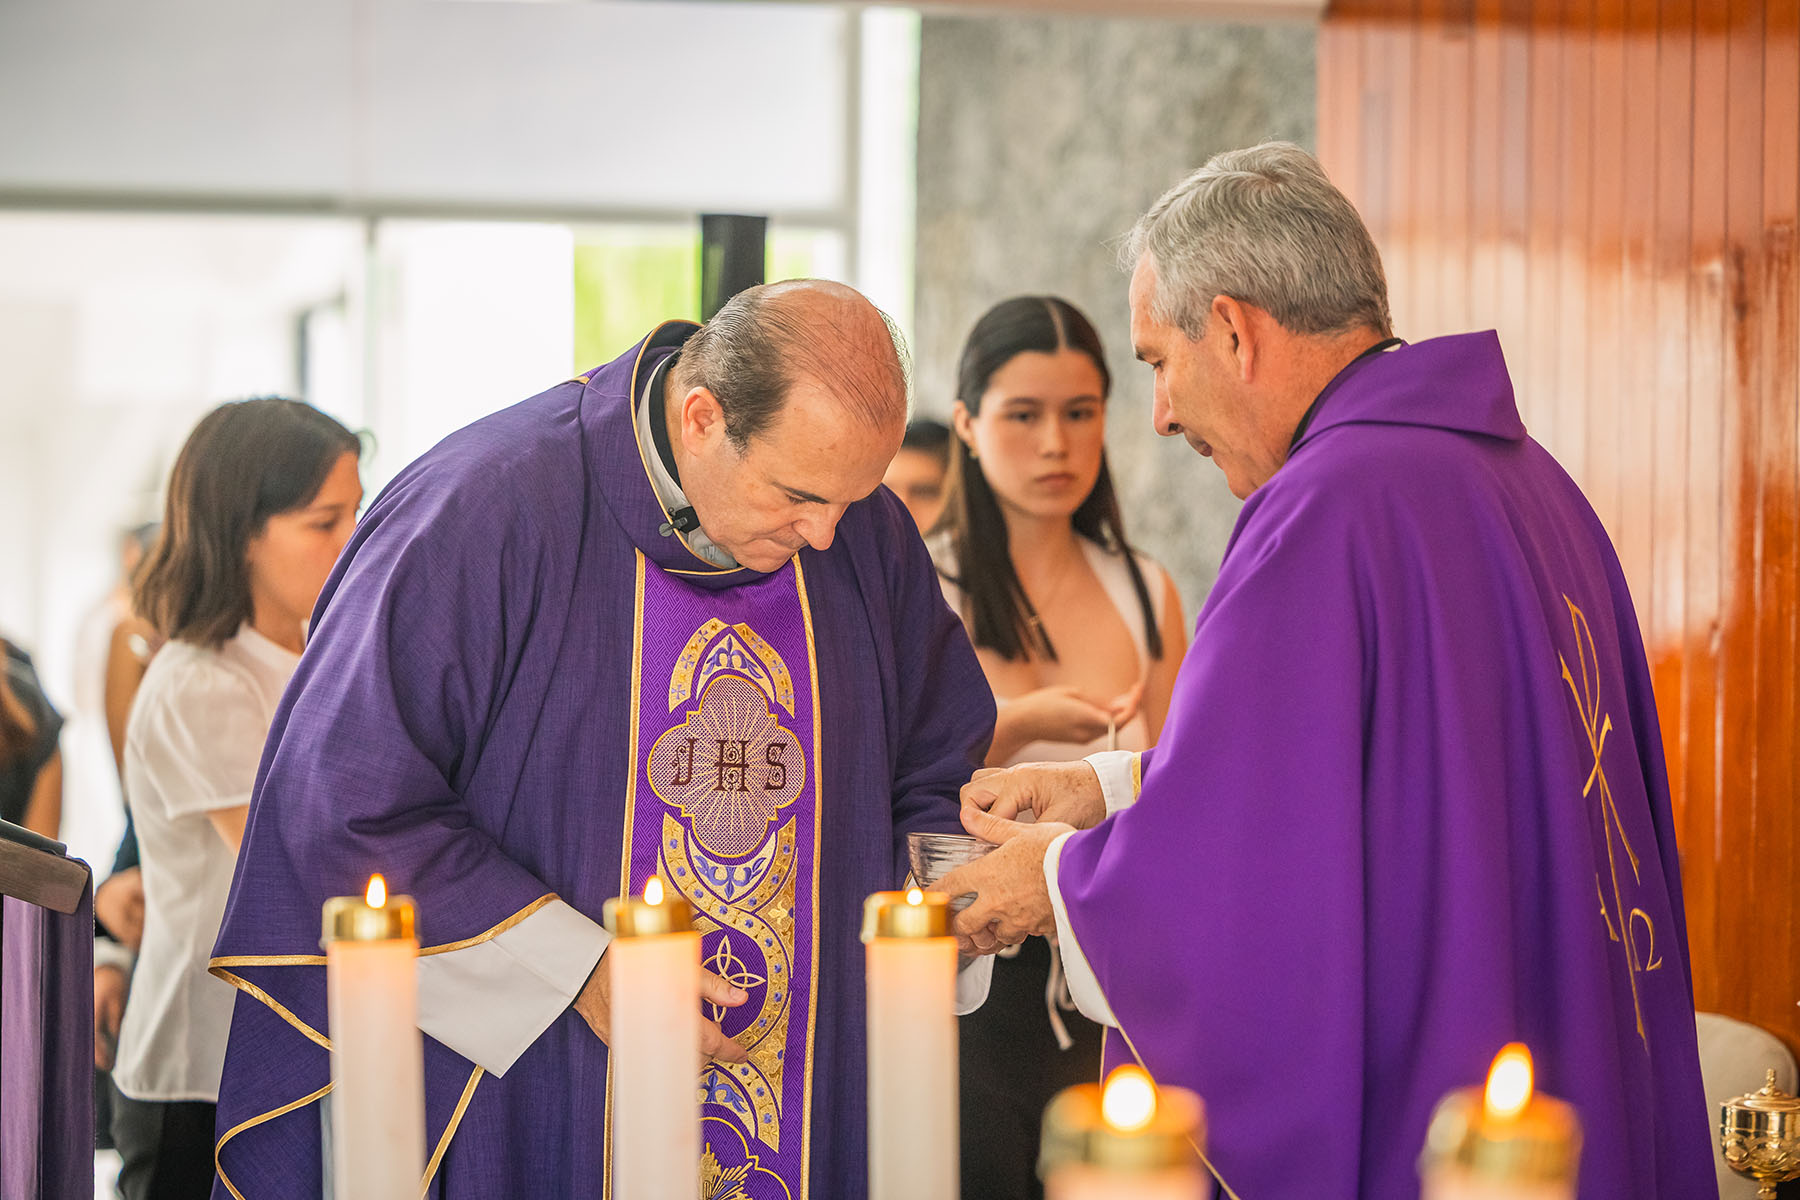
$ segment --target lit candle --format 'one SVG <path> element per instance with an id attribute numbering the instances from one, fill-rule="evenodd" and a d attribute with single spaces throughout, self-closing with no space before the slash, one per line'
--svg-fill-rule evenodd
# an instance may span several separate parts
<path id="1" fill-rule="evenodd" d="M 949 896 L 912 889 L 907 892 L 877 892 L 865 901 L 863 936 L 866 946 L 866 979 L 870 1200 L 955 1200 L 959 1192 L 957 1031 L 955 1015 L 956 942 L 949 929 Z"/>
<path id="2" fill-rule="evenodd" d="M 1204 1107 L 1192 1090 L 1176 1087 L 1158 1088 L 1142 1068 L 1128 1064 L 1113 1071 L 1104 1085 L 1086 1084 L 1067 1088 L 1055 1097 L 1045 1112 L 1039 1171 L 1044 1180 L 1046 1200 L 1201 1200 L 1208 1193 L 1200 1158 L 1205 1138 Z"/>
<path id="3" fill-rule="evenodd" d="M 388 896 L 382 875 L 372 876 L 365 896 L 333 897 L 322 907 L 322 944 L 326 956 L 331 1073 L 330 1132 L 334 1200 L 417 1200 L 424 1174 L 424 1124 L 422 1044 L 417 1011 L 415 909 L 410 896 Z"/>
<path id="4" fill-rule="evenodd" d="M 1421 1163 L 1424 1200 L 1574 1200 L 1581 1139 L 1579 1120 L 1569 1104 L 1535 1091 L 1532 1057 L 1523 1043 L 1510 1043 L 1494 1058 L 1485 1088 L 1467 1087 L 1452 1092 L 1441 1101 L 1432 1118 Z"/>
<path id="5" fill-rule="evenodd" d="M 603 919 L 615 937 L 606 953 L 611 978 L 610 1067 L 613 1092 L 612 1195 L 619 1200 L 693 1200 L 699 1192 L 700 1135 L 697 1074 L 701 1063 L 699 1010 L 701 937 L 694 929 L 691 907 L 684 898 L 665 895 L 662 879 L 650 877 L 641 900 L 628 897 L 606 903 Z"/>

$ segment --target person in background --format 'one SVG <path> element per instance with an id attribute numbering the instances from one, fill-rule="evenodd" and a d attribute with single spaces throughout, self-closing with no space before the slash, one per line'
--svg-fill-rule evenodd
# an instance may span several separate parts
<path id="1" fill-rule="evenodd" d="M 143 937 L 145 908 L 143 878 L 135 829 L 128 812 L 125 832 L 113 858 L 110 871 L 94 892 L 96 930 L 94 955 L 95 1064 L 98 1072 L 108 1076 L 113 1066 L 133 965 Z M 108 1115 L 103 1128 L 96 1126 L 103 1148 L 112 1148 L 110 1121 L 112 1088 L 108 1077 L 97 1093 L 98 1111 Z"/>
<path id="2" fill-rule="evenodd" d="M 159 526 L 147 522 L 125 532 L 118 541 L 120 575 L 116 583 L 85 617 L 77 640 L 76 720 L 69 727 L 79 746 L 69 784 L 69 805 L 75 810 L 66 822 L 71 852 L 98 864 L 97 846 L 118 842 L 109 872 L 95 872 L 96 938 L 94 956 L 96 1131 L 99 1147 L 112 1149 L 110 1072 L 128 988 L 131 964 L 142 937 L 144 903 L 136 840 L 123 799 L 124 742 L 131 704 L 160 640 L 148 622 L 131 610 L 130 581 L 155 542 Z"/>
<path id="3" fill-rule="evenodd" d="M 115 542 L 117 574 L 81 617 L 74 642 L 72 702 L 63 734 L 64 772 L 64 801 L 62 837 L 72 855 L 93 864 L 97 887 L 106 877 L 104 869 L 120 839 L 124 825 L 122 783 L 124 734 L 131 701 L 156 646 L 155 632 L 132 611 L 129 592 L 131 576 L 154 541 L 157 526 L 148 523 L 121 532 Z"/>
<path id="4" fill-rule="evenodd" d="M 888 466 L 882 482 L 897 494 L 921 531 L 929 530 L 936 522 L 943 508 L 943 498 L 949 459 L 950 429 L 941 422 L 922 418 L 907 423 L 900 449 Z"/>
<path id="5" fill-rule="evenodd" d="M 1110 380 L 1099 336 L 1082 312 L 1056 297 L 1022 296 L 997 304 L 974 325 L 960 360 L 949 497 L 938 527 L 929 540 L 949 604 L 963 618 L 996 699 L 998 717 L 988 764 L 1077 759 L 1095 750 L 1147 748 L 1160 732 L 1185 640 L 1179 595 L 1164 568 L 1129 548 L 1104 453 L 1106 403 Z M 1050 1098 L 1065 1086 L 1099 1077 L 1101 1027 L 1079 1016 L 1062 980 L 1060 961 L 1047 939 L 1033 937 L 996 965 L 989 1004 L 961 1019 L 963 1195 L 984 1200 L 1034 1200 L 1043 1193 L 1035 1172 L 1041 1115 Z"/>
<path id="6" fill-rule="evenodd" d="M 46 696 L 27 652 L 0 638 L 0 765 L 0 818 L 55 840 L 59 831 L 62 805 L 62 770 L 58 743 L 63 720 Z"/>
<path id="7" fill-rule="evenodd" d="M 362 498 L 358 439 L 340 423 L 301 402 L 270 397 L 220 405 L 200 421 L 180 452 L 171 477 L 162 533 L 135 580 L 134 606 L 167 641 L 143 676 L 126 730 L 123 777 L 141 853 L 145 924 L 114 1063 L 113 1134 L 122 1159 L 119 1188 L 126 1200 L 205 1198 L 212 1191 L 214 1116 L 234 991 L 207 973 L 211 949 L 224 909 L 264 740 L 285 685 L 298 663 L 312 607 L 352 530 Z"/>

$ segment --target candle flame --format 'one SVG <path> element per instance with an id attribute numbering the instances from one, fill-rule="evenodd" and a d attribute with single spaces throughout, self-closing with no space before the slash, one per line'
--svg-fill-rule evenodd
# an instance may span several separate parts
<path id="1" fill-rule="evenodd" d="M 381 908 L 385 906 L 387 895 L 387 887 L 384 877 L 378 873 L 370 878 L 365 895 L 366 904 L 374 908 Z"/>
<path id="2" fill-rule="evenodd" d="M 911 906 L 918 906 L 922 904 L 923 900 L 923 893 L 918 887 L 913 887 L 906 893 L 906 903 Z"/>
<path id="3" fill-rule="evenodd" d="M 659 906 L 664 900 L 664 886 L 659 876 L 651 876 L 646 885 L 644 892 L 644 902 L 651 906 Z"/>
<path id="4" fill-rule="evenodd" d="M 1114 1070 L 1105 1082 L 1102 1097 L 1102 1116 L 1109 1127 L 1123 1133 L 1136 1133 L 1149 1125 L 1156 1115 L 1157 1101 L 1155 1085 L 1146 1071 L 1134 1065 L 1125 1065 Z"/>
<path id="5" fill-rule="evenodd" d="M 1533 1062 L 1529 1049 L 1522 1043 L 1508 1043 L 1496 1056 L 1490 1069 L 1485 1092 L 1485 1109 L 1490 1116 L 1506 1119 L 1516 1118 L 1530 1102 L 1533 1092 Z"/>

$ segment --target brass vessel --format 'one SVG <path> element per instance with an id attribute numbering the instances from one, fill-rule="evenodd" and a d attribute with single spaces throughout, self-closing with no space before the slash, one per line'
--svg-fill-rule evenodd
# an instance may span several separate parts
<path id="1" fill-rule="evenodd" d="M 1800 1099 L 1776 1086 L 1776 1071 L 1770 1068 L 1764 1088 L 1721 1104 L 1720 1145 L 1724 1159 L 1734 1172 L 1758 1182 L 1760 1200 L 1775 1200 L 1777 1184 L 1800 1178 Z"/>

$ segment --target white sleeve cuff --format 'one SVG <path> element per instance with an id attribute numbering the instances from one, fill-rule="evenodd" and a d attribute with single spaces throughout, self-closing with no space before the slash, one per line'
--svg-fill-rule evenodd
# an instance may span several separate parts
<path id="1" fill-rule="evenodd" d="M 994 955 L 982 955 L 971 961 L 960 964 L 956 977 L 955 1016 L 968 1015 L 981 1007 L 988 997 L 992 978 Z"/>
<path id="2" fill-rule="evenodd" d="M 1055 915 L 1059 949 L 1070 992 L 1081 1012 L 1091 1020 L 1105 1025 L 1117 1027 L 1118 1022 L 1105 998 L 1095 974 L 1076 940 L 1060 890 L 1058 875 L 1061 848 L 1073 832 L 1059 835 L 1046 850 L 1044 865 L 1047 889 Z"/>
<path id="3" fill-rule="evenodd" d="M 448 952 L 418 958 L 419 1029 L 495 1076 L 502 1076 L 520 1056 L 574 1001 L 612 939 L 605 929 L 561 900 L 554 900 L 510 929 L 484 942 Z"/>
<path id="4" fill-rule="evenodd" d="M 1107 816 L 1111 816 L 1135 802 L 1138 792 L 1138 755 L 1133 751 L 1117 750 L 1099 752 L 1086 756 L 1085 760 L 1095 772 L 1100 782 Z"/>

